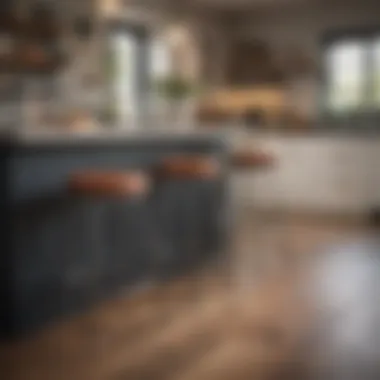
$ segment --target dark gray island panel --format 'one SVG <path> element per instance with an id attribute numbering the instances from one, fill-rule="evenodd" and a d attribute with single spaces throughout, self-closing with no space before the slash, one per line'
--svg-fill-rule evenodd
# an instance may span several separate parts
<path id="1" fill-rule="evenodd" d="M 180 154 L 205 154 L 217 157 L 223 170 L 226 164 L 226 145 L 218 138 L 172 138 L 132 140 L 63 142 L 59 143 L 43 142 L 30 144 L 9 140 L 2 142 L 0 171 L 1 179 L 1 209 L 3 233 L 1 240 L 1 302 L 3 309 L 0 323 L 2 337 L 17 335 L 33 330 L 70 313 L 80 311 L 100 300 L 150 281 L 163 281 L 204 263 L 220 252 L 224 242 L 224 218 L 226 194 L 224 170 L 219 180 L 208 182 L 166 183 L 161 187 L 153 183 L 151 194 L 145 199 L 128 200 L 118 199 L 85 199 L 67 192 L 67 176 L 76 171 L 86 169 L 107 169 L 111 170 L 142 169 L 148 172 L 166 156 Z"/>

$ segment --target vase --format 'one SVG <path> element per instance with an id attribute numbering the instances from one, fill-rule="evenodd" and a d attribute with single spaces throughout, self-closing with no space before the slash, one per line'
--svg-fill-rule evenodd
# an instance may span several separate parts
<path id="1" fill-rule="evenodd" d="M 194 126 L 195 104 L 192 99 L 186 99 L 182 100 L 173 101 L 169 102 L 166 115 L 167 119 L 167 124 L 169 128 L 178 131 L 186 131 L 191 130 Z"/>

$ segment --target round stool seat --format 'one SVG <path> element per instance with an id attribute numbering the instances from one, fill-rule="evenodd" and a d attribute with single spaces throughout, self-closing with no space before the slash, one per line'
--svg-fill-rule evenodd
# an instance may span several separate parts
<path id="1" fill-rule="evenodd" d="M 161 162 L 157 168 L 157 174 L 159 178 L 180 180 L 193 179 L 215 179 L 219 176 L 220 170 L 220 166 L 218 162 L 215 158 L 207 156 L 192 156 L 172 156 L 165 159 Z"/>
<path id="2" fill-rule="evenodd" d="M 142 172 L 138 171 L 127 171 L 86 170 L 74 173 L 69 177 L 68 184 L 69 190 L 75 193 L 83 195 L 92 196 L 119 197 L 131 197 L 146 194 L 149 188 L 149 183 L 148 176 Z"/>
<path id="3" fill-rule="evenodd" d="M 270 154 L 264 152 L 256 151 L 252 151 L 246 150 L 248 151 L 239 151 L 232 153 L 231 160 L 231 164 L 234 168 L 241 169 L 262 169 L 271 167 L 274 165 L 275 161 L 274 157 Z"/>

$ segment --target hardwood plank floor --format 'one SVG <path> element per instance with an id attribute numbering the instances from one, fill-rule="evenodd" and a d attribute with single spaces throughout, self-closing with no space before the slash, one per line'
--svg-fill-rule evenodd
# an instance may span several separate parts
<path id="1" fill-rule="evenodd" d="M 369 342 L 372 329 L 377 326 L 372 313 L 370 290 L 375 298 L 374 285 L 378 279 L 371 263 L 380 266 L 373 256 L 378 250 L 376 244 L 366 249 L 359 245 L 350 246 L 349 241 L 371 240 L 366 229 L 358 226 L 299 220 L 258 225 L 250 222 L 249 218 L 241 228 L 227 264 L 216 265 L 196 274 L 127 296 L 120 296 L 93 309 L 84 314 L 50 327 L 27 340 L 0 347 L 1 379 L 10 380 L 158 380 L 293 379 L 350 379 L 344 369 L 349 356 L 351 367 L 357 371 L 367 362 L 368 377 L 376 373 L 377 341 Z M 347 334 L 354 328 L 363 345 L 358 348 L 354 345 L 355 337 L 347 338 L 355 349 L 347 353 L 340 345 L 323 357 L 327 342 L 330 348 L 334 346 L 334 337 L 343 344 L 343 338 L 337 332 L 343 325 Z M 343 303 L 343 295 L 334 289 L 345 289 L 349 286 L 346 275 L 354 283 L 348 291 L 348 302 L 336 309 L 336 304 Z M 327 254 L 332 246 L 345 246 L 349 247 L 341 253 Z M 323 302 L 311 292 L 319 284 L 325 284 L 319 291 Z M 353 365 L 352 352 L 358 357 L 362 356 L 358 366 Z M 333 305 L 331 313 L 325 313 L 327 300 Z M 330 363 L 333 357 L 341 359 L 336 368 Z M 370 271 L 372 280 L 366 283 L 365 279 Z M 359 307 L 364 313 L 354 312 Z"/>

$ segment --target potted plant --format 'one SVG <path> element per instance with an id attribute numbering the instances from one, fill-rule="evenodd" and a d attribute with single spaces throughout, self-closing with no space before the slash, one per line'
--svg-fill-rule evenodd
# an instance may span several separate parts
<path id="1" fill-rule="evenodd" d="M 185 128 L 191 126 L 193 123 L 194 109 L 194 96 L 196 92 L 196 88 L 195 84 L 179 75 L 173 74 L 157 79 L 155 83 L 156 94 L 165 102 L 160 102 L 161 110 L 159 111 L 164 111 L 166 118 L 165 122 L 180 128 Z"/>

